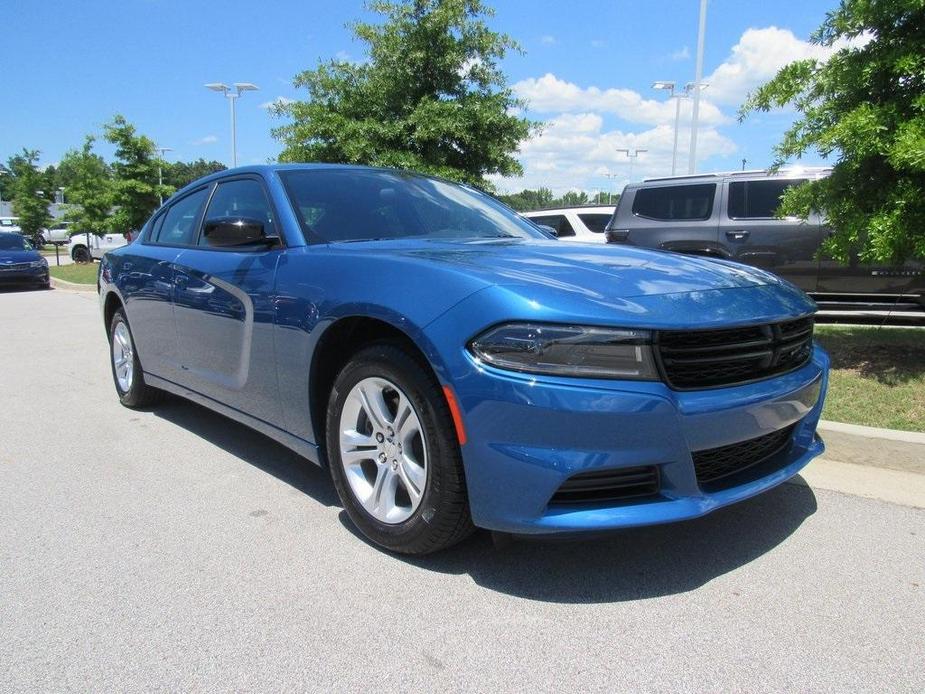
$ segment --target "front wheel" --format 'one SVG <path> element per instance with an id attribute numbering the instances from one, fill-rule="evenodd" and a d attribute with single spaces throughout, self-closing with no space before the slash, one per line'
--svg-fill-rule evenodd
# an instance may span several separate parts
<path id="1" fill-rule="evenodd" d="M 146 384 L 129 325 L 123 309 L 119 308 L 114 314 L 110 326 L 111 364 L 115 387 L 121 403 L 130 408 L 142 407 L 155 404 L 163 398 L 163 392 Z"/>
<path id="2" fill-rule="evenodd" d="M 428 554 L 463 540 L 473 529 L 470 516 L 460 452 L 453 421 L 440 386 L 427 368 L 398 346 L 381 343 L 361 350 L 352 358 L 337 377 L 329 399 L 326 432 L 328 459 L 336 489 L 351 520 L 369 540 L 391 550 L 408 554 Z"/>
<path id="3" fill-rule="evenodd" d="M 84 246 L 79 246 L 74 248 L 72 252 L 72 259 L 77 263 L 87 263 L 92 261 L 92 258 L 88 249 Z"/>

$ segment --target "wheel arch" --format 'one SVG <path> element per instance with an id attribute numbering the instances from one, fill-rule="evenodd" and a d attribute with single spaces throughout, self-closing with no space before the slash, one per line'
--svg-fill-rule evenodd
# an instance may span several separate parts
<path id="1" fill-rule="evenodd" d="M 357 351 L 375 342 L 388 342 L 400 345 L 417 361 L 431 372 L 436 380 L 441 383 L 439 374 L 442 368 L 431 345 L 420 331 L 399 327 L 392 321 L 368 315 L 348 315 L 333 320 L 320 335 L 312 353 L 308 383 L 309 387 L 308 400 L 310 417 L 315 440 L 318 445 L 322 464 L 326 466 L 325 443 L 326 438 L 325 425 L 327 402 L 336 377 Z"/>

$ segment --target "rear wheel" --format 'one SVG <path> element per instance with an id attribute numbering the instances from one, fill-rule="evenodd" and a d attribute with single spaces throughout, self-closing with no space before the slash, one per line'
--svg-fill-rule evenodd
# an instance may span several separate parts
<path id="1" fill-rule="evenodd" d="M 359 351 L 338 375 L 330 396 L 327 417 L 327 450 L 332 477 L 347 514 L 363 534 L 378 545 L 406 554 L 425 554 L 443 549 L 465 538 L 473 530 L 468 507 L 462 463 L 452 419 L 441 389 L 431 373 L 399 346 L 381 343 Z"/>
<path id="2" fill-rule="evenodd" d="M 72 254 L 72 258 L 75 262 L 80 263 L 84 263 L 91 262 L 92 258 L 88 249 L 84 246 L 78 246 L 73 249 Z"/>
<path id="3" fill-rule="evenodd" d="M 110 326 L 111 364 L 115 387 L 121 403 L 126 406 L 133 408 L 153 405 L 163 399 L 163 392 L 146 384 L 129 325 L 123 309 L 119 307 L 114 314 Z"/>

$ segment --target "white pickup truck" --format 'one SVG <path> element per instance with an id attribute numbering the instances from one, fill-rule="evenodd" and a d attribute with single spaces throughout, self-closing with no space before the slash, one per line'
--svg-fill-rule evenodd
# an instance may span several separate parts
<path id="1" fill-rule="evenodd" d="M 128 242 L 125 235 L 117 233 L 107 233 L 101 236 L 88 232 L 75 233 L 71 238 L 70 249 L 71 258 L 76 262 L 91 262 L 99 259 L 108 251 L 127 245 Z"/>

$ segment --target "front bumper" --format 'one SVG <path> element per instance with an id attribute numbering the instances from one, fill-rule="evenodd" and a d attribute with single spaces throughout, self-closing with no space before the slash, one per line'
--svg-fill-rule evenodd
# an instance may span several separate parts
<path id="1" fill-rule="evenodd" d="M 49 273 L 47 265 L 34 268 L 30 268 L 10 270 L 0 267 L 0 286 L 47 285 L 49 282 Z"/>
<path id="2" fill-rule="evenodd" d="M 701 516 L 715 509 L 754 496 L 789 479 L 825 449 L 816 432 L 827 386 L 828 356 L 817 345 L 810 362 L 798 370 L 755 383 L 703 391 L 676 392 L 661 383 L 542 378 L 490 369 L 472 362 L 472 370 L 457 385 L 469 441 L 462 449 L 472 514 L 476 526 L 520 534 L 549 534 L 604 530 L 677 521 Z M 589 471 L 653 465 L 658 467 L 661 488 L 655 496 L 615 502 L 552 504 L 553 495 L 569 477 Z M 729 479 L 738 480 L 715 491 L 698 483 L 691 452 L 721 447 L 791 427 L 795 427 L 788 445 L 750 472 Z"/>

